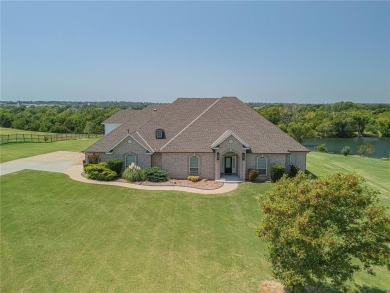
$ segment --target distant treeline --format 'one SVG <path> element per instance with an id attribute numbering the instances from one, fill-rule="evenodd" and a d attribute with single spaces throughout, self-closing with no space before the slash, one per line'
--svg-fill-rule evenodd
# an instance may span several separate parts
<path id="1" fill-rule="evenodd" d="M 390 137 L 390 104 L 360 104 L 349 102 L 339 102 L 332 104 L 282 104 L 248 103 L 247 105 L 253 108 L 259 113 L 286 132 L 299 141 L 311 137 L 345 137 L 370 135 Z M 28 102 L 0 102 L 0 126 L 26 130 L 60 133 L 103 133 L 103 127 L 101 123 L 106 119 L 121 109 L 131 108 L 136 109 L 142 109 L 151 103 L 143 102 L 63 102 L 32 101 Z"/>
<path id="2" fill-rule="evenodd" d="M 88 102 L 84 101 L 80 102 L 76 101 L 1 101 L 0 106 L 14 106 L 18 107 L 23 106 L 29 107 L 34 106 L 52 106 L 73 107 L 77 107 L 75 108 L 81 107 L 90 106 L 102 108 L 120 108 L 125 109 L 129 108 L 136 109 L 141 109 L 152 103 L 148 102 L 138 102 L 116 101 L 102 101 Z"/>
<path id="3" fill-rule="evenodd" d="M 83 106 L 79 107 L 65 106 L 32 106 L 28 107 L 24 106 L 15 107 L 2 105 L 0 108 L 0 126 L 5 127 L 9 127 L 24 130 L 28 130 L 44 132 L 61 133 L 92 133 L 96 134 L 103 133 L 103 127 L 100 123 L 121 109 L 118 107 L 109 107 Z"/>
<path id="4" fill-rule="evenodd" d="M 305 138 L 316 137 L 341 137 L 364 136 L 377 136 L 390 137 L 390 104 L 358 104 L 350 102 L 338 102 L 333 104 L 308 105 L 288 104 L 278 104 L 255 107 L 256 111 L 283 130 L 288 133 L 298 141 L 302 142 Z"/>

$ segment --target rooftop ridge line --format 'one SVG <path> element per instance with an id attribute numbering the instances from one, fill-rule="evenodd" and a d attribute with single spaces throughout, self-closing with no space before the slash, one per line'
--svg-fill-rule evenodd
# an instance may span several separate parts
<path id="1" fill-rule="evenodd" d="M 211 108 L 217 103 L 219 102 L 221 98 L 218 98 L 216 101 L 205 110 L 192 121 L 178 133 L 172 138 L 164 145 L 160 148 L 160 152 L 162 150 L 170 143 L 175 139 L 188 128 L 196 121 L 202 116 Z"/>

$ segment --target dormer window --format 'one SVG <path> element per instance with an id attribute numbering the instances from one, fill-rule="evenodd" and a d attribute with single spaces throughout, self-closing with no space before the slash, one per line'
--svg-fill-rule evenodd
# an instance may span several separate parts
<path id="1" fill-rule="evenodd" d="M 157 129 L 155 132 L 156 139 L 165 139 L 166 137 L 165 138 L 165 133 L 163 129 Z"/>

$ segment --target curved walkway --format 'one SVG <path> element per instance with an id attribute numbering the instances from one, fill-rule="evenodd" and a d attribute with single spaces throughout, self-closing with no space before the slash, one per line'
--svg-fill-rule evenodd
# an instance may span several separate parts
<path id="1" fill-rule="evenodd" d="M 238 183 L 224 183 L 221 188 L 210 190 L 206 190 L 188 187 L 176 186 L 148 186 L 122 182 L 107 182 L 91 180 L 86 178 L 81 175 L 83 171 L 82 164 L 84 154 L 76 152 L 60 151 L 49 153 L 11 161 L 0 164 L 0 176 L 26 169 L 54 172 L 58 172 L 66 174 L 72 179 L 76 181 L 92 184 L 109 185 L 118 186 L 135 189 L 154 190 L 168 190 L 181 191 L 202 194 L 220 194 L 232 191 L 238 187 Z"/>

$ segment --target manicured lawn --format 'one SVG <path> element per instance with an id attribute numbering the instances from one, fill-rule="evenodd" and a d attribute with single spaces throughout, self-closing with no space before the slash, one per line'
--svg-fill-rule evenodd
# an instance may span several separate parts
<path id="1" fill-rule="evenodd" d="M 32 171 L 24 171 L 1 177 L 1 292 L 29 291 L 38 292 L 107 292 L 257 292 L 262 280 L 272 279 L 271 269 L 267 258 L 266 244 L 257 237 L 255 231 L 261 217 L 257 198 L 271 188 L 273 184 L 241 184 L 238 190 L 224 195 L 210 196 L 168 191 L 147 191 L 81 183 L 73 181 L 63 174 Z M 367 292 L 383 292 L 390 290 L 389 273 L 385 268 L 380 268 L 375 278 L 362 273 L 357 276 L 357 283 L 367 285 Z"/>
<path id="2" fill-rule="evenodd" d="M 6 162 L 12 160 L 56 151 L 81 151 L 85 149 L 92 144 L 98 140 L 98 138 L 92 138 L 90 139 L 80 139 L 74 140 L 60 141 L 48 143 L 15 143 L 3 145 L 0 146 L 0 163 Z"/>
<path id="3" fill-rule="evenodd" d="M 223 292 L 256 292 L 261 281 L 272 279 L 271 268 L 267 258 L 266 244 L 256 236 L 256 226 L 262 218 L 257 198 L 271 188 L 273 184 L 242 184 L 237 191 L 223 195 L 209 196 L 167 191 L 147 191 L 79 183 L 62 174 L 33 171 L 23 171 L 0 177 L 1 189 L 1 265 L 0 274 L 1 292 L 27 291 L 40 292 L 60 291 L 65 292 L 93 291 L 144 292 L 179 292 L 186 291 Z M 369 185 L 379 189 L 382 203 L 390 206 L 390 162 L 381 160 L 357 157 L 348 157 L 313 152 L 308 155 L 308 169 L 318 177 L 336 171 L 355 171 L 366 178 Z M 97 140 L 89 139 L 47 143 L 16 144 L 1 146 L 1 161 L 9 160 L 59 150 L 81 151 Z M 390 285 L 387 281 L 390 275 L 386 268 L 378 268 L 376 277 L 361 273 L 356 274 L 356 284 L 367 286 L 360 292 L 390 292 Z"/>
<path id="4" fill-rule="evenodd" d="M 369 186 L 376 189 L 381 192 L 380 197 L 383 204 L 390 207 L 390 161 L 357 156 L 347 156 L 323 153 L 315 152 L 308 153 L 307 162 L 307 169 L 311 172 L 318 176 L 326 175 L 327 174 L 338 171 L 343 172 L 355 172 L 365 178 Z"/>
<path id="5" fill-rule="evenodd" d="M 40 292 L 58 291 L 67 292 L 135 292 L 176 292 L 199 291 L 247 292 L 256 291 L 260 281 L 271 278 L 270 268 L 265 256 L 266 252 L 265 245 L 255 234 L 256 225 L 260 220 L 259 206 L 256 198 L 270 188 L 272 184 L 244 184 L 238 191 L 221 196 L 205 196 L 179 192 L 156 192 L 87 184 L 72 181 L 62 174 L 28 171 L 1 176 L 1 260 L 1 292 L 29 291 Z"/>

